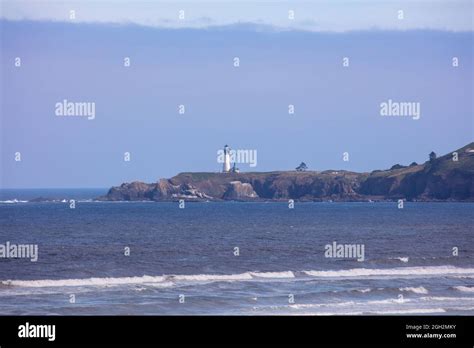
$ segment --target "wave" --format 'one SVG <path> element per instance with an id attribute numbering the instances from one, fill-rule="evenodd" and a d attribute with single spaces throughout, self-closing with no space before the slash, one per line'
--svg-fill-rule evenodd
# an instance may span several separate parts
<path id="1" fill-rule="evenodd" d="M 426 297 L 421 297 L 420 299 L 424 301 L 466 301 L 473 302 L 474 304 L 474 298 L 472 297 L 454 297 L 434 296 L 428 296 Z"/>
<path id="2" fill-rule="evenodd" d="M 416 308 L 412 309 L 408 309 L 392 310 L 370 311 L 364 313 L 371 314 L 379 314 L 383 315 L 398 314 L 420 314 L 441 313 L 445 313 L 446 311 L 445 309 L 441 308 Z"/>
<path id="3" fill-rule="evenodd" d="M 399 288 L 400 291 L 404 291 L 411 292 L 419 294 L 427 294 L 428 292 L 429 291 L 425 288 L 421 286 L 419 287 L 409 287 Z"/>
<path id="4" fill-rule="evenodd" d="M 364 277 L 383 276 L 401 277 L 410 276 L 418 276 L 422 277 L 427 276 L 439 276 L 462 275 L 474 275 L 474 268 L 462 268 L 451 266 L 430 266 L 426 267 L 405 267 L 381 269 L 374 269 L 360 268 L 344 270 L 322 271 L 302 271 L 306 274 L 313 277 L 323 278 L 346 277 L 352 278 L 353 277 L 360 278 Z"/>
<path id="5" fill-rule="evenodd" d="M 379 311 L 375 310 L 363 311 L 339 312 L 319 312 L 311 313 L 311 315 L 322 316 L 338 316 L 342 315 L 346 316 L 346 315 L 350 316 L 359 315 L 393 315 L 416 314 L 423 314 L 440 313 L 444 313 L 447 311 L 442 308 L 428 308 L 430 309 L 422 308 L 419 309 L 416 308 L 412 309 L 390 310 L 381 310 Z"/>
<path id="6" fill-rule="evenodd" d="M 206 274 L 184 275 L 139 276 L 131 277 L 116 277 L 73 279 L 60 279 L 56 280 L 52 279 L 34 280 L 8 280 L 0 281 L 0 286 L 33 287 L 39 288 L 44 287 L 92 286 L 108 286 L 123 285 L 146 284 L 157 284 L 167 282 L 173 284 L 177 282 L 208 282 L 231 281 L 248 281 L 288 279 L 289 280 L 296 278 L 294 271 L 284 271 L 282 272 L 246 272 L 238 274 Z M 460 268 L 452 266 L 434 266 L 430 267 L 407 267 L 383 269 L 371 269 L 361 268 L 345 270 L 321 271 L 309 271 L 297 272 L 298 276 L 304 275 L 311 278 L 364 278 L 377 276 L 404 277 L 408 276 L 413 277 L 463 275 L 474 275 L 474 268 Z M 429 293 L 424 287 L 407 287 L 398 289 L 401 291 L 410 291 L 415 293 L 424 294 Z M 371 291 L 371 289 L 355 289 L 362 293 Z"/>
<path id="7" fill-rule="evenodd" d="M 453 288 L 453 289 L 463 292 L 474 292 L 474 287 L 464 286 L 456 286 L 454 287 Z"/>
<path id="8" fill-rule="evenodd" d="M 15 199 L 11 200 L 6 200 L 0 201 L 0 203 L 10 204 L 21 203 L 25 203 L 29 202 L 26 200 L 22 200 Z"/>
<path id="9" fill-rule="evenodd" d="M 395 257 L 391 258 L 388 259 L 392 260 L 398 260 L 404 263 L 407 263 L 409 261 L 409 257 Z"/>
<path id="10" fill-rule="evenodd" d="M 260 311 L 275 311 L 287 314 L 291 314 L 291 310 L 296 310 L 299 314 L 324 315 L 374 315 L 419 314 L 442 313 L 453 311 L 472 311 L 474 307 L 468 305 L 473 302 L 474 298 L 466 297 L 445 297 L 427 296 L 415 299 L 399 298 L 387 298 L 378 300 L 360 301 L 324 302 L 320 303 L 306 303 L 286 305 L 260 306 L 254 306 L 253 309 Z M 445 302 L 441 307 L 435 303 L 439 301 Z M 448 303 L 458 304 L 465 303 L 461 307 L 452 305 Z"/>
<path id="11" fill-rule="evenodd" d="M 288 271 L 284 272 L 253 272 L 249 273 L 254 277 L 259 278 L 275 278 L 273 279 L 282 278 L 295 278 L 295 276 L 293 272 L 291 271 Z"/>
<path id="12" fill-rule="evenodd" d="M 40 280 L 10 280 L 0 281 L 0 286 L 41 288 L 42 287 L 63 287 L 86 286 L 105 286 L 128 285 L 134 285 L 171 286 L 177 282 L 203 282 L 234 281 L 241 281 L 256 280 L 260 278 L 265 279 L 270 279 L 295 278 L 293 272 L 289 271 L 285 272 L 247 272 L 239 274 L 222 275 L 216 274 L 180 275 L 147 276 L 131 277 L 120 277 L 114 278 L 110 277 L 100 278 L 68 279 L 64 279 L 54 280 L 50 279 Z"/>
<path id="13" fill-rule="evenodd" d="M 363 293 L 371 292 L 373 290 L 370 288 L 367 288 L 363 289 L 356 289 L 353 291 Z"/>
<path id="14" fill-rule="evenodd" d="M 467 297 L 445 297 L 427 296 L 415 299 L 401 298 L 388 298 L 376 300 L 360 301 L 348 300 L 350 301 L 334 302 L 312 303 L 306 303 L 286 305 L 281 305 L 261 307 L 254 307 L 254 309 L 272 309 L 276 310 L 287 309 L 295 309 L 300 310 L 304 309 L 331 308 L 345 308 L 350 307 L 357 310 L 363 310 L 364 312 L 376 310 L 380 309 L 387 310 L 394 306 L 405 305 L 413 307 L 422 304 L 426 307 L 426 302 L 432 303 L 438 301 L 453 301 L 457 303 L 461 301 L 466 301 L 470 302 L 474 300 L 473 298 Z M 407 309 L 403 308 L 400 310 L 414 310 L 412 311 L 420 310 L 419 308 L 413 309 L 409 307 Z"/>
<path id="15" fill-rule="evenodd" d="M 149 284 L 164 282 L 166 278 L 163 276 L 144 276 L 140 277 L 131 277 L 109 278 L 110 277 L 102 278 L 69 279 L 52 280 L 48 279 L 42 280 L 13 280 L 1 281 L 0 285 L 7 286 L 30 287 L 36 288 L 49 287 L 58 287 L 81 286 L 102 286 L 125 285 L 144 284 L 151 283 Z"/>
<path id="16" fill-rule="evenodd" d="M 403 314 L 417 314 L 444 313 L 450 310 L 456 310 L 456 308 L 426 307 L 425 305 L 420 308 L 418 302 L 410 300 L 404 300 L 389 298 L 390 299 L 368 301 L 364 302 L 348 301 L 340 302 L 314 303 L 273 306 L 254 306 L 253 309 L 259 311 L 282 311 L 288 315 L 288 310 L 297 310 L 301 314 L 310 311 L 312 315 L 353 315 L 372 314 L 376 315 Z M 399 308 L 402 303 L 407 308 Z"/>
<path id="17" fill-rule="evenodd" d="M 374 300 L 365 302 L 366 304 L 371 305 L 390 304 L 401 304 L 413 301 L 411 299 L 403 298 L 388 298 L 390 299 L 378 300 Z"/>
<path id="18" fill-rule="evenodd" d="M 392 293 L 394 292 L 399 293 L 400 291 L 405 292 L 412 292 L 418 294 L 427 294 L 430 292 L 422 286 L 418 287 L 404 287 L 400 288 L 396 287 L 388 287 L 366 288 L 361 288 L 357 289 L 351 288 L 340 290 L 333 290 L 329 292 L 333 293 L 337 293 L 337 294 L 349 292 L 352 293 L 367 293 L 371 292 L 388 293 Z"/>
<path id="19" fill-rule="evenodd" d="M 222 275 L 209 274 L 189 275 L 176 275 L 168 276 L 167 278 L 172 280 L 181 281 L 196 281 L 200 282 L 205 281 L 236 281 L 249 280 L 253 279 L 250 273 L 245 273 L 240 274 Z"/>
<path id="20" fill-rule="evenodd" d="M 474 307 L 468 307 L 462 306 L 464 307 L 452 307 L 448 308 L 448 310 L 465 311 L 474 311 Z"/>
<path id="21" fill-rule="evenodd" d="M 351 307 L 357 304 L 353 301 L 347 301 L 345 302 L 333 302 L 321 303 L 301 304 L 296 304 L 281 306 L 274 306 L 277 308 L 286 308 L 286 307 L 294 309 L 308 309 L 324 307 Z"/>
<path id="22" fill-rule="evenodd" d="M 325 308 L 329 307 L 334 308 L 342 308 L 364 306 L 368 306 L 372 308 L 375 305 L 394 305 L 404 304 L 413 301 L 409 299 L 389 298 L 386 299 L 380 300 L 362 301 L 364 302 L 356 301 L 330 302 L 320 303 L 304 303 L 300 304 L 280 305 L 267 306 L 261 307 L 256 306 L 252 307 L 256 310 L 267 309 L 279 310 L 284 309 L 308 309 Z"/>
<path id="23" fill-rule="evenodd" d="M 376 305 L 399 304 L 402 304 L 407 302 L 411 302 L 411 300 L 407 299 L 391 298 L 380 300 L 374 300 L 362 302 L 349 301 L 341 302 L 329 302 L 325 303 L 307 304 L 297 304 L 289 305 L 290 308 L 300 309 L 303 308 L 326 307 L 351 307 L 359 305 L 367 305 L 371 306 Z"/>

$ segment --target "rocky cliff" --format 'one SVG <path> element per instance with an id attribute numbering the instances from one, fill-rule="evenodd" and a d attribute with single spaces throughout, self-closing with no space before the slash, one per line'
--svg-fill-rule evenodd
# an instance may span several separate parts
<path id="1" fill-rule="evenodd" d="M 474 200 L 474 143 L 470 143 L 464 147 L 441 157 L 428 161 L 421 165 L 413 164 L 407 167 L 400 166 L 395 169 L 383 171 L 375 171 L 371 173 L 367 179 L 362 182 L 358 192 L 363 195 L 373 195 L 385 197 L 393 199 L 398 198 L 405 198 L 409 200 Z"/>
<path id="2" fill-rule="evenodd" d="M 125 183 L 117 187 L 112 187 L 106 195 L 97 200 L 124 201 L 148 200 L 153 201 L 170 201 L 182 199 L 194 201 L 211 200 L 239 200 L 243 201 L 266 200 L 284 200 L 293 199 L 303 201 L 321 201 L 325 200 L 342 201 L 391 200 L 401 199 L 427 201 L 432 200 L 474 201 L 474 142 L 456 151 L 457 157 L 451 153 L 438 158 L 434 158 L 422 164 L 413 163 L 409 166 L 395 165 L 389 170 L 379 170 L 368 173 L 359 173 L 347 171 L 335 171 L 331 170 L 320 172 L 312 171 L 300 172 L 294 171 L 255 173 L 182 173 L 170 179 L 161 179 L 156 183 L 148 184 L 140 182 Z"/>

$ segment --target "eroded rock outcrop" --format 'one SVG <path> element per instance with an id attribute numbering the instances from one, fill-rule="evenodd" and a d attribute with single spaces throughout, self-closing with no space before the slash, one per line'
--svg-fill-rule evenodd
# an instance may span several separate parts
<path id="1" fill-rule="evenodd" d="M 257 194 L 254 190 L 251 184 L 247 183 L 243 183 L 239 181 L 231 181 L 227 190 L 224 194 L 222 198 L 226 200 L 251 200 L 259 198 Z"/>

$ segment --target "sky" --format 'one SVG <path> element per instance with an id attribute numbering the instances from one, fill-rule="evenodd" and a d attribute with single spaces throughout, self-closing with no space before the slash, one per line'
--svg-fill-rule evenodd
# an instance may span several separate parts
<path id="1" fill-rule="evenodd" d="M 13 20 L 38 20 L 71 21 L 78 23 L 100 23 L 133 24 L 163 28 L 203 28 L 241 23 L 251 23 L 270 26 L 288 30 L 295 29 L 340 32 L 356 30 L 387 29 L 385 30 L 430 29 L 461 31 L 472 30 L 472 19 L 473 5 L 471 0 L 335 0 L 189 0 L 185 1 L 179 0 L 104 0 L 54 1 L 34 0 L 2 0 L 3 18 Z M 403 21 L 399 21 L 398 14 L 399 10 L 403 11 Z M 74 19 L 70 20 L 70 11 L 74 11 Z M 293 18 L 289 18 L 289 11 L 293 11 Z"/>
<path id="2" fill-rule="evenodd" d="M 186 171 L 220 171 L 216 152 L 228 143 L 232 149 L 257 150 L 257 165 L 254 169 L 244 163 L 238 165 L 242 171 L 292 170 L 303 160 L 311 170 L 342 169 L 360 171 L 389 168 L 396 163 L 424 162 L 431 150 L 443 155 L 473 141 L 473 60 L 472 1 L 405 1 L 389 2 L 360 1 L 274 2 L 259 1 L 116 2 L 2 1 L 0 17 L 1 49 L 1 147 L 0 188 L 106 187 L 136 180 L 150 182 Z M 380 116 L 380 104 L 389 100 L 420 103 L 421 118 Z M 95 118 L 56 116 L 56 103 L 64 101 L 95 103 Z M 294 10 L 295 20 L 288 20 L 288 10 Z M 288 114 L 289 104 L 295 105 L 295 114 Z M 179 11 L 184 8 L 185 20 L 179 20 Z M 240 58 L 240 67 L 234 67 L 234 57 Z M 178 113 L 179 105 L 185 105 L 185 114 Z M 343 57 L 349 57 L 349 66 L 343 66 Z M 130 161 L 124 161 L 124 152 L 130 152 Z M 343 161 L 343 152 L 349 152 L 349 161 Z M 125 57 L 130 58 L 130 66 L 124 67 Z M 75 19 L 69 18 L 71 8 L 75 11 Z M 457 58 L 459 65 L 453 68 L 453 57 Z M 16 58 L 21 58 L 21 66 L 15 66 Z M 397 18 L 401 8 L 405 19 Z M 19 151 L 22 161 L 14 161 Z"/>

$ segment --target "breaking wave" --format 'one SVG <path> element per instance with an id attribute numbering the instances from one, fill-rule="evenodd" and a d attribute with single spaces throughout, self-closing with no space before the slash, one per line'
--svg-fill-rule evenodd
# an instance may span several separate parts
<path id="1" fill-rule="evenodd" d="M 259 281 L 285 279 L 291 280 L 298 277 L 302 277 L 310 279 L 315 278 L 367 278 L 380 276 L 401 277 L 428 277 L 470 275 L 474 275 L 474 268 L 460 268 L 452 266 L 435 266 L 431 267 L 407 267 L 384 269 L 370 269 L 362 268 L 343 270 L 321 271 L 309 271 L 295 272 L 291 271 L 275 272 L 246 272 L 238 274 L 230 274 L 226 275 L 218 274 L 174 275 L 122 277 L 89 278 L 81 279 L 63 279 L 55 280 L 51 279 L 35 280 L 8 280 L 0 281 L 0 287 L 10 286 L 15 287 L 31 287 L 35 288 L 48 287 L 89 286 L 107 286 L 126 285 L 147 284 L 152 285 L 166 282 L 170 283 L 185 282 L 209 282 L 232 281 Z M 407 287 L 398 289 L 401 291 L 409 291 L 420 294 L 425 294 L 429 292 L 423 287 Z M 466 287 L 456 287 L 458 291 L 472 292 L 474 288 Z M 362 293 L 371 291 L 371 289 L 358 289 Z"/>
<path id="2" fill-rule="evenodd" d="M 419 287 L 407 287 L 401 288 L 398 290 L 403 291 L 411 292 L 419 294 L 427 294 L 428 292 L 429 291 L 425 288 L 421 286 Z"/>
<path id="3" fill-rule="evenodd" d="M 391 258 L 388 259 L 392 260 L 398 260 L 404 263 L 407 263 L 409 261 L 409 257 L 395 257 Z"/>
<path id="4" fill-rule="evenodd" d="M 426 267 L 405 267 L 382 269 L 371 269 L 361 268 L 344 270 L 328 271 L 304 271 L 304 273 L 310 276 L 323 278 L 330 277 L 358 277 L 360 278 L 378 276 L 390 276 L 394 277 L 417 276 L 423 277 L 428 276 L 438 276 L 461 275 L 474 275 L 474 268 L 462 268 L 451 266 L 430 266 Z"/>
<path id="5" fill-rule="evenodd" d="M 141 277 L 132 277 L 110 278 L 109 277 L 103 278 L 68 279 L 54 280 L 44 279 L 46 280 L 13 280 L 1 281 L 0 284 L 6 286 L 31 287 L 37 288 L 46 287 L 91 286 L 103 286 L 126 285 L 153 283 L 165 282 L 165 277 L 161 276 L 156 277 L 150 276 L 143 276 Z"/>
<path id="6" fill-rule="evenodd" d="M 454 287 L 453 288 L 453 289 L 463 292 L 474 292 L 474 287 L 464 286 L 456 286 Z"/>
<path id="7" fill-rule="evenodd" d="M 29 201 L 23 200 L 14 199 L 12 200 L 4 200 L 0 201 L 0 203 L 9 204 L 22 203 L 26 203 Z"/>
<path id="8" fill-rule="evenodd" d="M 166 283 L 171 285 L 174 282 L 208 282 L 231 281 L 244 281 L 255 280 L 260 278 L 265 279 L 276 279 L 295 278 L 293 272 L 289 271 L 285 272 L 247 272 L 239 274 L 222 275 L 216 274 L 179 275 L 148 276 L 132 277 L 120 277 L 114 278 L 110 277 L 100 278 L 70 279 L 66 279 L 54 280 L 50 279 L 40 280 L 10 280 L 0 281 L 0 286 L 43 288 L 41 287 L 64 287 L 87 286 L 105 286 L 128 285 L 150 285 L 154 286 Z"/>

